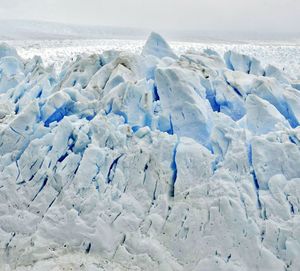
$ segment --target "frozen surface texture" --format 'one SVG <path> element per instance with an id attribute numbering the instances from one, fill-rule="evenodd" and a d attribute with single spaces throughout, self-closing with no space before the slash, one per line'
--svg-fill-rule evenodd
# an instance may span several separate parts
<path id="1" fill-rule="evenodd" d="M 159 34 L 151 34 L 141 54 L 113 50 L 89 56 L 78 56 L 74 61 L 65 63 L 58 74 L 52 66 L 45 68 L 40 57 L 24 60 L 18 56 L 15 50 L 4 44 L 0 45 L 0 269 L 10 271 L 49 270 L 189 270 L 210 271 L 221 270 L 300 271 L 300 127 L 300 101 L 299 82 L 275 67 L 262 65 L 257 59 L 231 51 L 222 56 L 212 50 L 176 55 Z"/>

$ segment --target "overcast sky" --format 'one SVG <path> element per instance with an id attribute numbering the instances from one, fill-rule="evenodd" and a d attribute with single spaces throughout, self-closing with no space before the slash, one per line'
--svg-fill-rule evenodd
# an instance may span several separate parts
<path id="1" fill-rule="evenodd" d="M 108 25 L 117 26 L 125 26 L 145 28 L 158 31 L 168 29 L 177 30 L 187 30 L 246 31 L 263 32 L 267 31 L 278 32 L 300 32 L 300 0 L 148 0 L 32 0 L 0 0 L 0 18 L 5 19 L 19 19 L 42 20 L 78 24 Z"/>

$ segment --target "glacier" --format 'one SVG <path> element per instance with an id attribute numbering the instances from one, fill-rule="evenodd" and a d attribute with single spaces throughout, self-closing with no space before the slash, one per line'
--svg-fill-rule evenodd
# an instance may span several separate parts
<path id="1" fill-rule="evenodd" d="M 210 49 L 199 52 L 190 50 L 181 55 L 176 55 L 166 41 L 157 33 L 152 33 L 140 54 L 116 50 L 106 51 L 100 54 L 82 55 L 64 64 L 58 73 L 53 66 L 46 66 L 38 55 L 30 59 L 22 59 L 15 49 L 5 44 L 0 45 L 0 268 L 5 271 L 56 270 L 188 270 L 210 271 L 221 270 L 296 271 L 300 269 L 300 109 L 299 81 L 272 65 L 265 66 L 256 58 L 232 51 L 226 52 L 223 56 Z"/>

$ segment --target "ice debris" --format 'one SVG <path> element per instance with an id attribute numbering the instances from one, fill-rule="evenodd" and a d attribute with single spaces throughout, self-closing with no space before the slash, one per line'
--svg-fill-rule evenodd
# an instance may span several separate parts
<path id="1" fill-rule="evenodd" d="M 0 44 L 0 270 L 56 270 L 70 267 L 80 270 L 178 270 L 254 270 L 293 271 L 300 270 L 300 137 L 299 84 L 274 66 L 263 67 L 257 59 L 230 51 L 223 57 L 211 50 L 191 52 L 177 57 L 166 42 L 157 34 L 152 32 L 140 56 L 125 52 L 109 51 L 100 55 L 80 56 L 72 62 L 65 64 L 58 75 L 51 67 L 45 67 L 39 57 L 23 61 L 13 48 Z"/>

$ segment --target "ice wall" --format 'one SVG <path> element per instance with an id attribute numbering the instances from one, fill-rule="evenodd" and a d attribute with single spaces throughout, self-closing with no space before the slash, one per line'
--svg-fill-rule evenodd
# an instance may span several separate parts
<path id="1" fill-rule="evenodd" d="M 293 87 L 297 83 L 275 67 L 263 67 L 257 59 L 231 51 L 222 56 L 211 50 L 190 52 L 177 57 L 160 35 L 152 33 L 141 55 L 117 51 L 107 51 L 100 55 L 80 56 L 71 63 L 66 63 L 60 73 L 56 74 L 52 67 L 45 67 L 39 57 L 26 61 L 21 59 L 14 49 L 2 44 L 0 49 L 0 270 L 59 270 L 70 268 L 77 270 L 205 270 L 300 270 L 300 128 L 300 91 Z"/>

